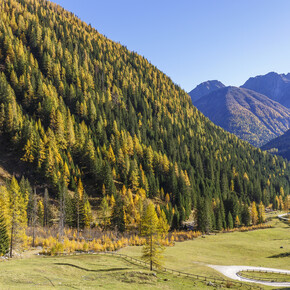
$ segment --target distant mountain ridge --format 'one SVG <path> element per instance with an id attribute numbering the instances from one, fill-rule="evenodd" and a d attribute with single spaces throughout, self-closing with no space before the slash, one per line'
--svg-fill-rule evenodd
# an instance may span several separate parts
<path id="1" fill-rule="evenodd" d="M 241 87 L 253 90 L 259 93 L 263 94 L 273 100 L 278 102 L 284 106 L 290 109 L 290 73 L 286 74 L 279 74 L 275 72 L 271 72 L 267 74 L 249 78 Z"/>
<path id="2" fill-rule="evenodd" d="M 279 155 L 290 160 L 290 130 L 289 130 L 282 135 L 272 140 L 263 146 L 260 149 L 267 150 L 272 153 Z"/>
<path id="3" fill-rule="evenodd" d="M 213 91 L 197 100 L 194 104 L 198 109 L 212 121 L 226 130 L 234 134 L 240 138 L 247 141 L 255 146 L 260 146 L 282 134 L 290 128 L 290 110 L 284 107 L 280 104 L 263 95 L 251 90 L 229 86 Z"/>
<path id="4" fill-rule="evenodd" d="M 221 88 L 225 87 L 225 85 L 219 81 L 217 80 L 210 80 L 205 82 L 204 82 L 195 87 L 195 88 L 188 93 L 189 94 L 191 98 L 193 103 L 202 97 L 212 92 Z"/>

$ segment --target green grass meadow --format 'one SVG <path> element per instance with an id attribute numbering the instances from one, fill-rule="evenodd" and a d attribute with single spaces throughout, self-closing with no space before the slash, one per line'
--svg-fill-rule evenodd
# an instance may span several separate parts
<path id="1" fill-rule="evenodd" d="M 164 253 L 164 266 L 170 268 L 191 273 L 202 275 L 207 275 L 215 277 L 221 277 L 220 273 L 206 266 L 207 264 L 220 265 L 234 265 L 257 266 L 267 267 L 290 270 L 290 255 L 286 255 L 290 252 L 290 227 L 276 218 L 271 221 L 273 228 L 244 232 L 222 233 L 207 235 L 194 240 L 176 243 L 174 247 L 167 247 Z M 128 247 L 120 250 L 120 253 L 122 253 L 136 257 L 141 257 L 141 247 Z"/>
<path id="2" fill-rule="evenodd" d="M 0 261 L 0 289 L 102 289 L 217 289 L 217 287 L 209 286 L 204 282 L 197 281 L 190 278 L 164 273 L 152 274 L 148 269 L 119 257 L 99 254 L 89 255 L 90 254 L 80 255 L 51 257 L 37 256 L 33 251 L 24 254 L 22 258 Z M 290 226 L 274 218 L 271 222 L 275 228 L 243 232 L 212 234 L 189 241 L 176 243 L 174 247 L 167 247 L 164 253 L 164 266 L 176 270 L 206 276 L 210 278 L 225 278 L 218 272 L 206 266 L 210 264 L 223 265 L 240 265 L 259 266 L 290 270 Z M 118 252 L 140 259 L 142 247 L 126 247 Z M 245 286 L 238 289 L 247 289 Z M 268 289 L 271 287 L 262 287 Z"/>
<path id="3" fill-rule="evenodd" d="M 118 257 L 99 255 L 78 255 L 76 256 L 42 257 L 27 258 L 25 259 L 16 259 L 9 261 L 0 262 L 0 289 L 71 289 L 194 289 L 207 289 L 206 284 L 193 280 L 189 278 L 174 276 L 170 274 L 162 273 L 152 274 L 149 270 Z"/>

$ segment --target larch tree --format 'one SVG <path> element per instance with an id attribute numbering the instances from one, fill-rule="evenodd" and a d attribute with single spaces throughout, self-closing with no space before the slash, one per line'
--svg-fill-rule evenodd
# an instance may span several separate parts
<path id="1" fill-rule="evenodd" d="M 258 219 L 259 223 L 264 223 L 266 219 L 265 210 L 265 208 L 262 202 L 263 201 L 261 201 L 258 206 Z"/>
<path id="2" fill-rule="evenodd" d="M 34 188 L 34 193 L 32 199 L 32 205 L 31 222 L 33 231 L 32 238 L 32 247 L 36 246 L 35 245 L 35 229 L 37 225 L 38 220 L 37 209 L 37 200 L 36 191 Z"/>
<path id="3" fill-rule="evenodd" d="M 2 214 L 0 216 L 0 256 L 2 256 L 6 254 L 8 252 L 9 248 L 9 237 L 8 235 L 6 223 Z"/>
<path id="4" fill-rule="evenodd" d="M 150 263 L 150 270 L 153 271 L 153 266 L 160 267 L 161 265 L 162 251 L 163 253 L 164 248 L 161 243 L 162 225 L 160 225 L 158 217 L 155 210 L 154 204 L 150 201 L 143 217 L 141 233 L 146 239 L 145 245 L 143 247 L 142 254 L 142 258 Z"/>
<path id="5" fill-rule="evenodd" d="M 26 203 L 24 198 L 21 193 L 20 188 L 17 181 L 13 175 L 10 186 L 9 190 L 10 202 L 10 223 L 9 221 L 10 226 L 9 230 L 10 234 L 10 256 L 12 259 L 13 251 L 17 245 L 21 245 L 26 239 L 26 235 L 25 230 L 27 225 Z"/>
<path id="6" fill-rule="evenodd" d="M 83 186 L 80 178 L 79 180 L 76 192 L 75 193 L 75 199 L 76 213 L 77 231 L 78 237 L 82 220 L 84 212 L 83 198 L 84 194 Z"/>
<path id="7" fill-rule="evenodd" d="M 256 204 L 253 200 L 251 207 L 251 220 L 253 225 L 256 225 L 258 222 L 258 214 Z"/>

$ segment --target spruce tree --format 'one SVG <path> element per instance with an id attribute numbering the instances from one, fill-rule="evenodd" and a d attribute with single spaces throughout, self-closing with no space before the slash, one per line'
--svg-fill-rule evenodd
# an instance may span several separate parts
<path id="1" fill-rule="evenodd" d="M 227 219 L 228 228 L 231 229 L 233 228 L 233 220 L 231 212 L 229 210 L 228 214 Z"/>
<path id="2" fill-rule="evenodd" d="M 124 202 L 119 194 L 117 194 L 114 206 L 113 205 L 112 218 L 112 223 L 117 227 L 118 231 L 123 232 L 125 231 L 125 223 L 124 206 Z"/>

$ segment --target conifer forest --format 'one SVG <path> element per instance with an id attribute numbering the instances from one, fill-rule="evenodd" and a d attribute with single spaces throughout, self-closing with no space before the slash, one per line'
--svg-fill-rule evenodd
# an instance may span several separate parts
<path id="1" fill-rule="evenodd" d="M 115 250 L 126 244 L 146 244 L 148 232 L 144 234 L 144 226 L 150 229 L 149 214 L 153 217 L 155 230 L 163 240 L 160 244 L 167 245 L 178 238 L 178 231 L 183 231 L 190 220 L 192 236 L 235 228 L 257 226 L 265 221 L 265 209 L 284 209 L 288 207 L 287 194 L 290 188 L 290 165 L 287 160 L 256 148 L 214 124 L 193 106 L 189 95 L 145 58 L 121 45 L 110 40 L 69 12 L 55 4 L 44 0 L 0 0 L 0 140 L 26 169 L 2 183 L 0 189 L 0 255 L 12 251 L 12 247 L 51 246 L 50 251 L 58 251 L 57 246 L 77 250 L 80 244 L 72 245 L 81 235 L 84 239 L 82 249 L 102 250 L 107 249 Z M 107 233 L 102 238 L 99 232 Z M 162 245 L 154 244 L 160 250 Z"/>

